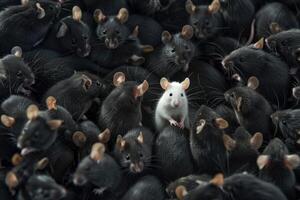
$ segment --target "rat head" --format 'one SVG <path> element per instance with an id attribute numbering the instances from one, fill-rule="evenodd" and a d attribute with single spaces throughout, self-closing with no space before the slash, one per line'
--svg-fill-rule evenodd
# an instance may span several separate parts
<path id="1" fill-rule="evenodd" d="M 34 11 L 34 14 L 36 18 L 37 19 L 42 23 L 49 23 L 49 21 L 52 21 L 56 19 L 60 12 L 61 8 L 61 7 L 60 3 L 55 2 L 47 0 L 38 0 L 34 1 L 26 0 L 22 0 L 21 2 L 23 6 L 27 7 Z"/>
<path id="2" fill-rule="evenodd" d="M 171 63 L 181 67 L 184 71 L 188 71 L 189 64 L 193 57 L 195 52 L 195 47 L 191 41 L 189 40 L 192 38 L 193 34 L 193 30 L 191 26 L 187 25 L 185 25 L 180 33 L 173 35 L 171 35 L 168 31 L 164 31 L 162 34 L 162 41 L 164 45 L 162 51 L 164 56 L 168 63 Z"/>
<path id="3" fill-rule="evenodd" d="M 114 49 L 118 48 L 121 44 L 123 44 L 130 34 L 129 30 L 124 24 L 128 19 L 129 14 L 126 8 L 121 8 L 119 11 L 118 15 L 114 16 L 108 16 L 110 17 L 105 16 L 101 10 L 97 8 L 94 12 L 94 16 L 95 20 L 98 24 L 96 31 L 96 33 L 100 41 L 105 43 L 106 47 L 109 49 Z"/>
<path id="4" fill-rule="evenodd" d="M 197 39 L 207 39 L 215 36 L 221 29 L 224 25 L 222 17 L 219 11 L 221 6 L 219 0 L 214 0 L 211 4 L 207 6 L 205 5 L 197 6 L 193 4 L 192 0 L 187 0 L 186 3 L 186 10 L 190 15 L 190 23 L 192 26 L 194 30 L 195 36 Z"/>
<path id="5" fill-rule="evenodd" d="M 294 110 L 290 109 L 286 110 L 277 111 L 270 116 L 274 124 L 275 125 L 280 128 L 281 131 L 285 138 L 289 138 L 294 139 L 297 144 L 300 144 L 300 126 L 299 122 L 300 116 L 300 110 L 298 109 Z"/>
<path id="6" fill-rule="evenodd" d="M 84 23 L 81 19 L 82 17 L 82 13 L 81 9 L 77 6 L 74 6 L 72 10 L 72 16 L 67 17 L 60 20 L 58 28 L 57 27 L 56 38 L 59 40 L 61 47 L 67 51 L 76 52 L 77 56 L 84 57 L 88 56 L 91 50 L 90 41 L 90 31 L 88 25 Z"/>
<path id="7" fill-rule="evenodd" d="M 183 107 L 188 104 L 186 95 L 186 91 L 189 87 L 190 86 L 190 82 L 189 78 L 187 78 L 182 82 L 181 83 L 177 82 L 172 82 L 170 83 L 166 78 L 162 78 L 160 81 L 161 88 L 162 87 L 165 91 L 162 97 L 160 98 L 164 99 L 166 106 L 167 106 L 174 109 Z"/>
<path id="8" fill-rule="evenodd" d="M 253 73 L 253 70 L 258 70 L 260 65 L 263 63 L 269 62 L 270 59 L 267 53 L 266 53 L 262 50 L 264 46 L 264 40 L 263 38 L 254 44 L 249 46 L 239 48 L 239 49 L 233 51 L 223 59 L 222 64 L 224 68 L 227 72 L 235 72 L 241 70 L 246 73 Z M 241 76 L 244 74 L 240 74 Z M 241 77 L 244 78 L 246 77 Z"/>
<path id="9" fill-rule="evenodd" d="M 100 93 L 106 90 L 106 86 L 102 80 L 97 76 L 93 74 L 86 72 L 75 72 L 75 74 L 71 77 L 69 79 L 71 87 L 69 92 L 75 91 L 78 92 L 79 95 L 91 98 L 94 98 L 100 95 Z"/>
<path id="10" fill-rule="evenodd" d="M 300 58 L 300 36 L 299 38 L 300 31 L 295 29 L 290 29 L 292 30 L 285 31 L 272 35 L 265 40 L 267 47 L 271 50 L 282 55 L 286 60 L 290 61 L 294 61 L 299 64 Z"/>
<path id="11" fill-rule="evenodd" d="M 105 146 L 101 143 L 95 143 L 92 147 L 90 154 L 90 155 L 83 159 L 79 164 L 73 177 L 73 183 L 76 185 L 82 186 L 88 182 L 88 180 L 92 181 L 94 179 L 98 177 L 95 177 L 97 173 L 97 165 L 99 165 L 104 158 L 105 154 Z"/>
<path id="12" fill-rule="evenodd" d="M 292 172 L 292 171 L 300 165 L 300 159 L 298 155 L 296 154 L 289 154 L 289 152 L 286 146 L 280 139 L 276 138 L 272 139 L 269 144 L 264 151 L 262 155 L 258 157 L 257 162 L 259 169 L 264 171 L 267 170 L 279 169 L 280 170 L 288 170 Z"/>
<path id="13" fill-rule="evenodd" d="M 35 83 L 35 79 L 34 75 L 28 65 L 24 63 L 24 61 L 22 57 L 22 49 L 19 47 L 13 47 L 10 54 L 4 57 L 0 60 L 0 78 L 2 82 L 6 83 L 8 88 L 10 89 L 12 93 L 29 95 L 30 93 L 30 87 Z"/>
<path id="14" fill-rule="evenodd" d="M 224 190 L 222 188 L 224 184 L 224 176 L 221 174 L 217 174 L 210 182 L 200 186 L 188 192 L 186 188 L 182 185 L 177 187 L 175 191 L 176 195 L 179 200 L 199 200 L 197 199 L 206 200 L 223 200 L 222 190 Z"/>
<path id="15" fill-rule="evenodd" d="M 228 126 L 228 122 L 217 114 L 214 110 L 209 107 L 202 105 L 198 111 L 197 112 L 194 125 L 193 126 L 193 133 L 196 135 L 200 136 L 202 135 L 201 133 L 205 131 L 216 130 L 223 130 L 227 128 Z"/>
<path id="16" fill-rule="evenodd" d="M 26 190 L 31 200 L 58 200 L 66 196 L 67 192 L 66 189 L 56 183 L 51 177 L 44 175 L 35 175 L 31 176 L 26 184 Z"/>
<path id="17" fill-rule="evenodd" d="M 120 102 L 116 104 L 122 106 L 122 108 L 130 110 L 134 107 L 134 108 L 138 108 L 138 107 L 141 103 L 144 93 L 148 90 L 149 86 L 148 82 L 145 80 L 140 84 L 138 85 L 134 82 L 125 82 L 125 74 L 121 72 L 117 72 L 116 74 L 115 72 L 113 79 L 113 83 L 116 88 L 111 92 L 110 96 L 113 97 L 116 102 Z"/>
<path id="18" fill-rule="evenodd" d="M 117 138 L 115 149 L 116 154 L 122 167 L 132 173 L 139 173 L 143 172 L 144 168 L 148 167 L 148 166 L 151 162 L 151 153 L 149 149 L 144 147 L 144 137 L 143 132 L 140 132 L 138 136 L 135 138 L 129 138 L 131 139 L 126 138 L 124 139 L 120 134 Z"/>
<path id="19" fill-rule="evenodd" d="M 261 98 L 264 98 L 254 90 L 259 87 L 259 82 L 257 78 L 255 77 L 250 77 L 248 81 L 247 87 L 236 87 L 229 90 L 224 94 L 225 98 L 226 101 L 231 104 L 232 108 L 238 113 L 246 113 L 250 111 L 249 109 L 251 108 L 259 102 Z"/>
<path id="20" fill-rule="evenodd" d="M 18 142 L 18 147 L 22 149 L 22 155 L 27 154 L 33 151 L 42 150 L 44 150 L 48 148 L 52 145 L 55 140 L 57 136 L 57 129 L 62 125 L 63 121 L 61 120 L 55 120 L 49 119 L 41 113 L 36 105 L 32 105 L 27 108 L 27 114 L 28 122 L 25 124 L 20 136 L 19 135 Z"/>
<path id="21" fill-rule="evenodd" d="M 263 134 L 259 132 L 256 133 L 252 136 L 244 127 L 240 126 L 240 127 L 236 129 L 232 139 L 229 135 L 224 136 L 229 140 L 231 139 L 234 144 L 236 144 L 232 150 L 231 148 L 231 152 L 233 150 L 240 151 L 241 149 L 245 150 L 246 149 L 251 150 L 256 154 L 258 154 L 258 151 L 261 146 L 262 146 L 263 142 Z"/>

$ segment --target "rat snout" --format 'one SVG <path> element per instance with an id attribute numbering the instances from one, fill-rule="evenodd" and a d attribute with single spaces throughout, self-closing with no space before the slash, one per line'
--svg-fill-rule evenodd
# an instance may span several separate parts
<path id="1" fill-rule="evenodd" d="M 174 108 L 176 108 L 180 107 L 180 101 L 177 99 L 176 99 L 171 102 L 171 106 Z"/>
<path id="2" fill-rule="evenodd" d="M 81 174 L 75 174 L 73 179 L 73 183 L 76 185 L 80 186 L 84 185 L 87 181 L 86 177 Z"/>
<path id="3" fill-rule="evenodd" d="M 294 87 L 292 90 L 293 97 L 297 99 L 297 100 L 300 99 L 300 86 L 296 86 L 298 87 Z"/>
<path id="4" fill-rule="evenodd" d="M 226 56 L 222 61 L 221 63 L 224 69 L 227 70 L 234 65 L 233 61 L 228 58 L 230 57 Z"/>
<path id="5" fill-rule="evenodd" d="M 270 115 L 272 116 L 270 116 L 272 120 L 272 121 L 275 125 L 278 124 L 279 120 L 279 116 L 277 112 L 274 113 Z"/>
<path id="6" fill-rule="evenodd" d="M 144 166 L 143 162 L 139 161 L 140 162 L 131 163 L 130 166 L 130 171 L 132 171 L 134 173 L 141 173 L 143 170 Z"/>
<path id="7" fill-rule="evenodd" d="M 105 40 L 105 44 L 108 49 L 115 49 L 119 46 L 119 42 L 117 38 L 106 38 Z"/>
<path id="8" fill-rule="evenodd" d="M 86 44 L 84 48 L 77 48 L 76 52 L 77 50 L 77 55 L 81 57 L 86 57 L 90 54 L 91 48 L 92 47 L 88 44 Z"/>

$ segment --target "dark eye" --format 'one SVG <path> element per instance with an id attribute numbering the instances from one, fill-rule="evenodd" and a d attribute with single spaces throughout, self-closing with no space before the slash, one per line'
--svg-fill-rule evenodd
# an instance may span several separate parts
<path id="1" fill-rule="evenodd" d="M 126 160 L 130 160 L 130 156 L 129 154 L 126 156 Z"/>
<path id="2" fill-rule="evenodd" d="M 96 81 L 96 85 L 98 86 L 102 86 L 101 85 L 100 81 Z"/>
<path id="3" fill-rule="evenodd" d="M 245 58 L 244 57 L 240 57 L 239 60 L 240 62 L 244 62 L 245 60 Z"/>
<path id="4" fill-rule="evenodd" d="M 108 33 L 106 32 L 108 31 L 104 30 L 103 29 L 102 34 L 106 35 Z"/>
<path id="5" fill-rule="evenodd" d="M 50 6 L 50 10 L 53 11 L 55 9 L 54 6 Z"/>
<path id="6" fill-rule="evenodd" d="M 282 124 L 285 125 L 288 123 L 284 120 L 282 120 Z"/>
<path id="7" fill-rule="evenodd" d="M 77 43 L 75 42 L 77 42 L 75 38 L 72 38 L 72 43 L 73 45 Z"/>
<path id="8" fill-rule="evenodd" d="M 117 29 L 116 34 L 120 34 L 120 30 L 119 32 Z"/>
<path id="9" fill-rule="evenodd" d="M 210 22 L 207 18 L 204 22 L 206 26 L 209 26 L 210 24 Z"/>
<path id="10" fill-rule="evenodd" d="M 173 96 L 172 92 L 171 94 L 170 92 L 169 96 Z"/>
<path id="11" fill-rule="evenodd" d="M 189 50 L 189 48 L 186 44 L 185 46 L 185 49 L 188 50 Z"/>
<path id="12" fill-rule="evenodd" d="M 22 78 L 23 76 L 23 75 L 22 71 L 18 71 L 16 75 L 17 75 L 17 78 Z"/>
<path id="13" fill-rule="evenodd" d="M 288 44 L 287 40 L 283 40 L 282 42 L 281 40 L 281 45 L 283 46 L 287 46 L 287 42 Z"/>
<path id="14" fill-rule="evenodd" d="M 174 47 L 171 51 L 171 53 L 175 53 L 176 51 Z"/>
<path id="15" fill-rule="evenodd" d="M 198 25 L 198 22 L 194 22 L 193 25 L 196 26 Z"/>
<path id="16" fill-rule="evenodd" d="M 142 159 L 143 155 L 141 152 L 139 155 Z"/>
<path id="17" fill-rule="evenodd" d="M 85 35 L 83 35 L 83 39 L 86 40 L 89 38 Z"/>
<path id="18" fill-rule="evenodd" d="M 235 96 L 233 92 L 232 94 L 231 92 L 230 97 L 234 98 Z"/>
<path id="19" fill-rule="evenodd" d="M 185 96 L 183 95 L 185 94 L 181 93 L 181 97 Z"/>

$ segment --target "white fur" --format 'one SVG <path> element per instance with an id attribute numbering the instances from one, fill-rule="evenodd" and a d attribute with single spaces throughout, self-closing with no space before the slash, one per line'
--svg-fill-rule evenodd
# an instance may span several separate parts
<path id="1" fill-rule="evenodd" d="M 158 102 L 155 113 L 155 121 L 156 127 L 158 131 L 162 131 L 169 123 L 169 120 L 176 118 L 179 118 L 184 120 L 184 126 L 188 128 L 189 128 L 188 111 L 188 102 L 184 89 L 183 89 L 181 84 L 177 82 L 172 82 L 163 94 L 159 101 Z M 179 103 L 179 107 L 174 107 L 175 103 Z M 170 96 L 170 93 L 172 93 L 172 96 Z M 177 120 L 179 124 L 180 121 Z M 183 97 L 180 95 L 183 94 Z"/>

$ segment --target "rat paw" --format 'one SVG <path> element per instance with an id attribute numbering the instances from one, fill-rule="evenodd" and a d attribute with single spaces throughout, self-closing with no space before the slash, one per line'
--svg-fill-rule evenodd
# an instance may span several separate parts
<path id="1" fill-rule="evenodd" d="M 104 192 L 106 189 L 106 187 L 102 187 L 104 188 L 97 188 L 93 190 L 93 193 L 96 195 L 101 196 Z"/>
<path id="2" fill-rule="evenodd" d="M 185 128 L 184 121 L 183 119 L 178 125 L 179 128 L 184 129 Z"/>
<path id="3" fill-rule="evenodd" d="M 171 126 L 179 126 L 178 122 L 172 119 L 170 119 L 169 122 Z"/>

